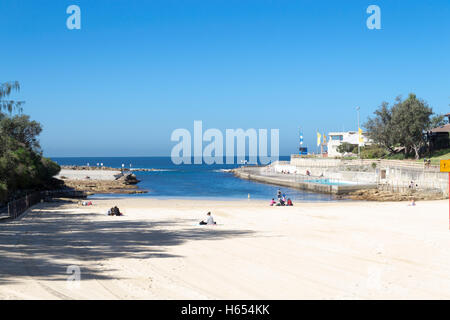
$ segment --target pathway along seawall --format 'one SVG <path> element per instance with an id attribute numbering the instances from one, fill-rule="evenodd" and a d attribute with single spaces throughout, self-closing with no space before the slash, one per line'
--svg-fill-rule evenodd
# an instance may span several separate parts
<path id="1" fill-rule="evenodd" d="M 264 172 L 265 168 L 257 167 L 253 168 L 249 167 L 241 167 L 233 170 L 234 175 L 239 178 L 264 183 L 304 190 L 313 192 L 340 195 L 348 194 L 359 190 L 376 189 L 378 185 L 374 184 L 359 184 L 337 185 L 332 185 L 312 182 L 309 180 L 314 180 L 314 177 L 310 177 L 294 175 L 284 175 L 273 173 L 271 174 Z"/>

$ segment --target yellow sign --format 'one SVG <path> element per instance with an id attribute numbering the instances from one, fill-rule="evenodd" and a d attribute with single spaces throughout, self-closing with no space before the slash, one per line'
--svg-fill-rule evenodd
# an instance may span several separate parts
<path id="1" fill-rule="evenodd" d="M 443 172 L 450 172 L 450 160 L 441 160 L 440 163 L 440 171 Z"/>

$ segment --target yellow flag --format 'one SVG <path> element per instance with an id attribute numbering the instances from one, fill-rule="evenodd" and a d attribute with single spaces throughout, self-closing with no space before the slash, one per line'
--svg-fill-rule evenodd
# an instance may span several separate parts
<path id="1" fill-rule="evenodd" d="M 317 133 L 317 146 L 320 146 L 321 142 L 321 135 L 318 131 Z"/>
<path id="2" fill-rule="evenodd" d="M 323 144 L 327 144 L 327 138 L 325 134 L 323 134 Z"/>
<path id="3" fill-rule="evenodd" d="M 363 141 L 362 129 L 360 127 L 358 130 L 359 142 L 362 143 Z"/>

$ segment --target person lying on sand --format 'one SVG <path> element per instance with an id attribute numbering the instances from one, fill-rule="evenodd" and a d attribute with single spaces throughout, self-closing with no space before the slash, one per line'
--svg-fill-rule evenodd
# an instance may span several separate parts
<path id="1" fill-rule="evenodd" d="M 215 225 L 216 223 L 211 215 L 211 212 L 209 212 L 207 213 L 207 217 L 206 221 L 202 221 L 198 224 L 203 225 Z"/>

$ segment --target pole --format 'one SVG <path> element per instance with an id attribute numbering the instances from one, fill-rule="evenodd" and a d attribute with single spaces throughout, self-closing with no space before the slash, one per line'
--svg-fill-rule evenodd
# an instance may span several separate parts
<path id="1" fill-rule="evenodd" d="M 450 229 L 450 171 L 449 173 L 449 231 Z"/>
<path id="2" fill-rule="evenodd" d="M 359 160 L 361 158 L 360 155 L 360 142 L 359 138 L 360 139 L 359 135 L 360 121 L 360 111 L 359 113 L 360 108 L 358 105 L 357 110 L 358 127 L 357 129 L 358 135 L 358 156 Z"/>

